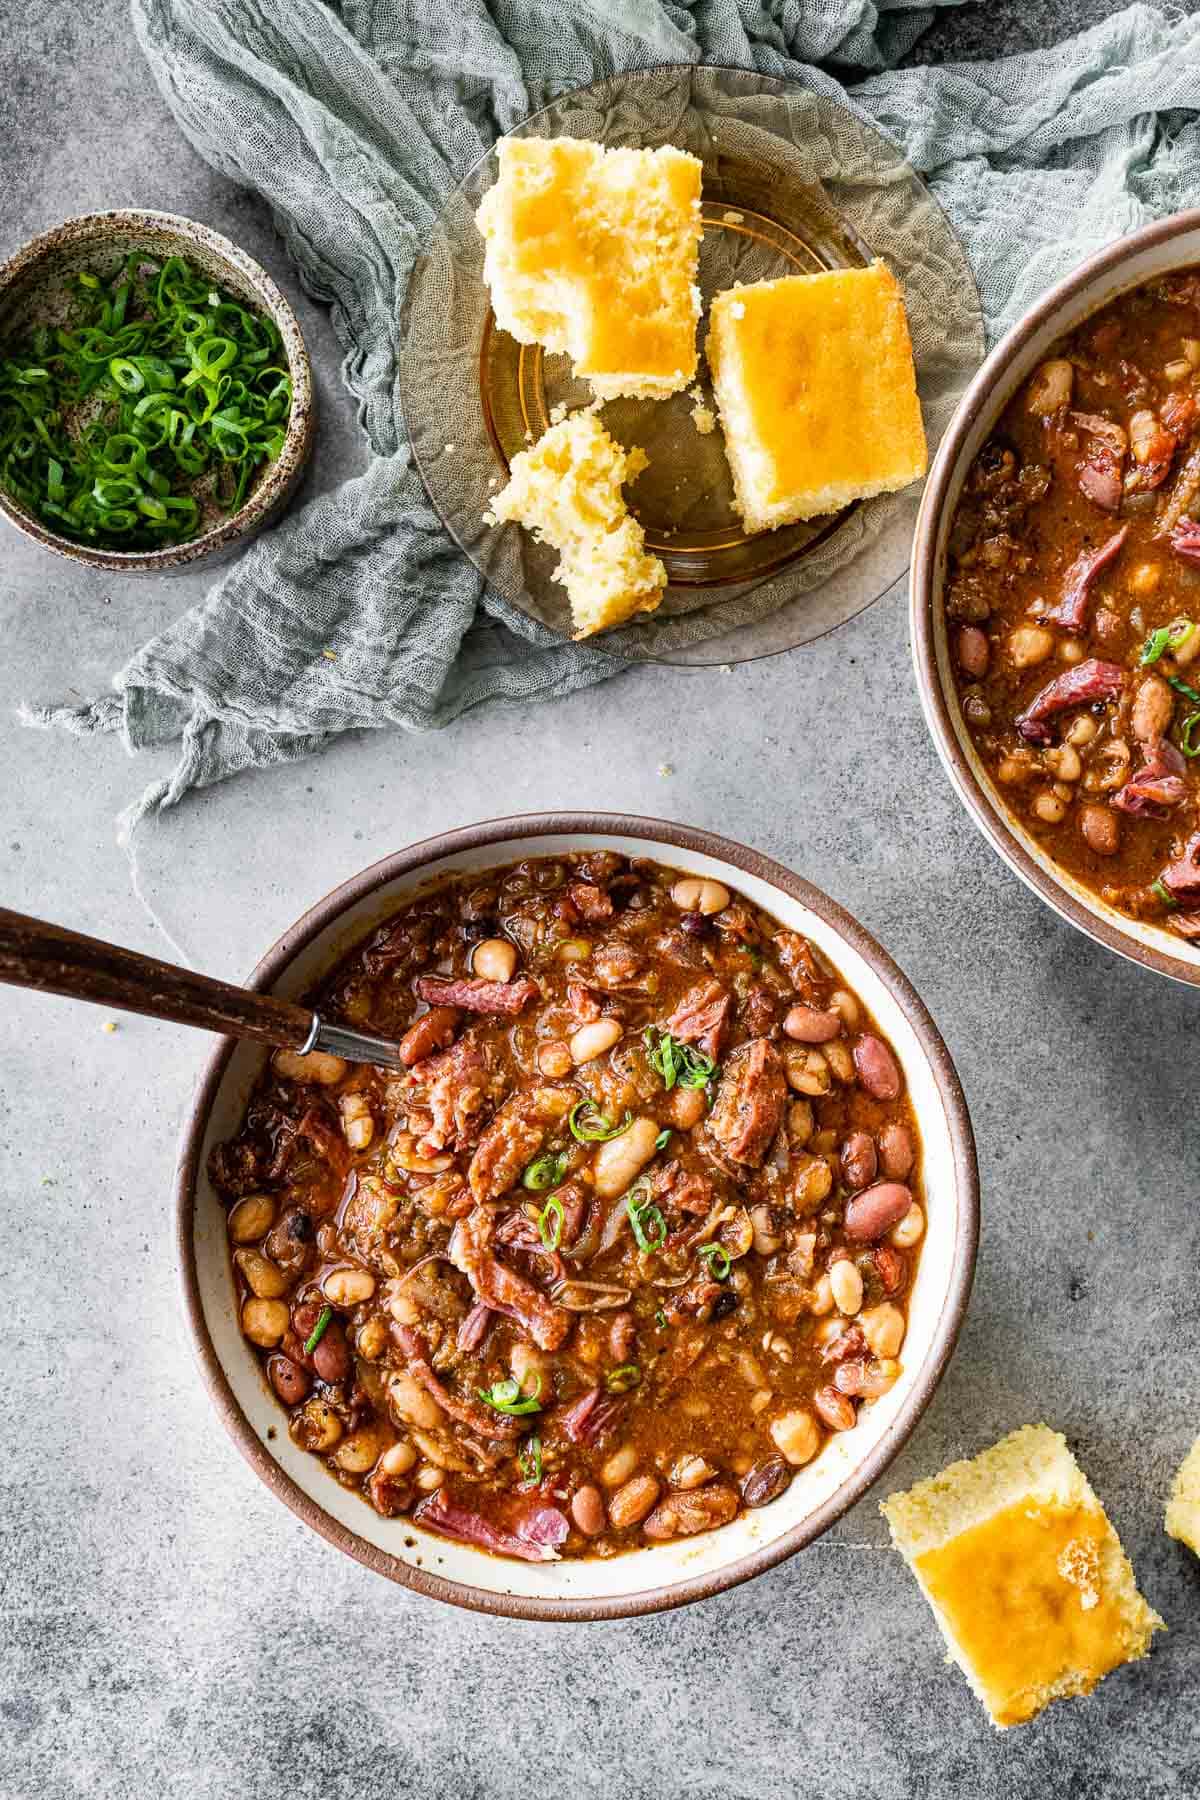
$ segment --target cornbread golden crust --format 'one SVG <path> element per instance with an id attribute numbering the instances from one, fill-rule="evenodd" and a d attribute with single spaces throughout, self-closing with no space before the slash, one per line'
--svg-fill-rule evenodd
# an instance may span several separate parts
<path id="1" fill-rule="evenodd" d="M 927 455 L 902 290 L 883 262 L 864 268 L 788 277 L 726 290 L 713 299 L 706 348 L 734 483 L 736 504 L 747 531 L 756 532 L 835 511 L 853 500 L 899 489 L 925 474 Z"/>
<path id="2" fill-rule="evenodd" d="M 1167 1510 L 1165 1523 L 1168 1534 L 1187 1545 L 1195 1554 L 1200 1555 L 1200 1438 L 1198 1438 L 1177 1473 Z"/>
<path id="3" fill-rule="evenodd" d="M 996 1726 L 1003 1728 L 1031 1720 L 1054 1699 L 1089 1693 L 1112 1668 L 1147 1655 L 1152 1633 L 1165 1626 L 1138 1593 L 1133 1572 L 1102 1506 L 1061 1435 L 1042 1425 L 1024 1427 L 973 1459 L 962 1461 L 882 1504 L 894 1541 L 917 1577 L 951 1652 Z"/>
<path id="4" fill-rule="evenodd" d="M 520 342 L 566 354 L 601 399 L 625 396 L 662 398 L 688 386 L 697 366 L 695 328 L 701 307 L 696 275 L 701 228 L 700 201 L 702 166 L 696 157 L 668 145 L 654 150 L 603 147 L 580 139 L 502 138 L 497 147 L 500 177 L 479 206 L 475 219 L 486 242 L 484 272 L 498 324 Z"/>
<path id="5" fill-rule="evenodd" d="M 551 427 L 532 448 L 514 457 L 508 483 L 495 498 L 484 522 L 516 521 L 562 553 L 553 577 L 566 587 L 578 639 L 625 621 L 635 614 L 657 608 L 668 578 L 662 560 L 645 552 L 643 527 L 630 515 L 621 489 L 649 464 L 642 450 L 624 451 L 591 411 L 574 413 Z"/>

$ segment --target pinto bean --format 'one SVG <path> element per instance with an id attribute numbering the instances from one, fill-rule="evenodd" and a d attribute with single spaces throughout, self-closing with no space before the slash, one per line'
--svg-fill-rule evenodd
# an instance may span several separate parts
<path id="1" fill-rule="evenodd" d="M 783 1032 L 794 1041 L 809 1044 L 824 1044 L 837 1036 L 842 1028 L 842 1021 L 835 1012 L 823 1010 L 809 1005 L 797 1004 L 789 1010 L 783 1021 Z"/>
<path id="2" fill-rule="evenodd" d="M 893 1054 L 884 1041 L 872 1033 L 864 1033 L 856 1040 L 853 1050 L 854 1062 L 860 1083 L 874 1099 L 885 1100 L 895 1099 L 901 1091 L 902 1078 Z"/>
<path id="3" fill-rule="evenodd" d="M 1107 805 L 1096 803 L 1087 803 L 1080 809 L 1079 822 L 1081 834 L 1088 846 L 1095 854 L 1107 857 L 1115 854 L 1120 846 L 1120 823 L 1116 814 Z"/>
<path id="4" fill-rule="evenodd" d="M 626 1308 L 615 1314 L 610 1327 L 609 1342 L 610 1354 L 614 1363 L 619 1366 L 630 1362 L 636 1341 L 636 1323 L 633 1313 Z"/>
<path id="5" fill-rule="evenodd" d="M 596 1537 L 605 1529 L 605 1514 L 603 1500 L 598 1487 L 590 1483 L 580 1488 L 573 1497 L 571 1503 L 571 1516 L 576 1527 L 587 1537 Z"/>
<path id="6" fill-rule="evenodd" d="M 660 1484 L 656 1477 L 647 1474 L 636 1476 L 624 1483 L 611 1497 L 608 1504 L 609 1521 L 614 1529 L 622 1529 L 640 1523 L 653 1508 L 660 1492 Z"/>
<path id="7" fill-rule="evenodd" d="M 267 1367 L 268 1377 L 275 1392 L 285 1406 L 297 1405 L 307 1397 L 311 1384 L 308 1372 L 285 1355 L 279 1354 L 269 1358 Z"/>
<path id="8" fill-rule="evenodd" d="M 960 667 L 971 680 L 980 680 L 986 673 L 989 660 L 989 643 L 985 632 L 975 625 L 965 625 L 959 631 L 957 641 L 957 654 Z"/>
<path id="9" fill-rule="evenodd" d="M 868 1187 L 874 1178 L 877 1166 L 877 1155 L 875 1142 L 866 1131 L 855 1131 L 848 1136 L 841 1147 L 840 1157 L 843 1176 L 848 1187 L 855 1190 Z"/>
<path id="10" fill-rule="evenodd" d="M 865 1243 L 877 1240 L 903 1219 L 912 1204 L 912 1193 L 906 1185 L 898 1182 L 881 1182 L 854 1196 L 847 1204 L 844 1216 L 844 1228 L 847 1238 L 856 1243 Z"/>
<path id="11" fill-rule="evenodd" d="M 915 1160 L 915 1146 L 912 1134 L 907 1126 L 897 1121 L 890 1121 L 881 1128 L 878 1137 L 879 1166 L 883 1174 L 890 1179 L 903 1180 L 908 1176 Z"/>
<path id="12" fill-rule="evenodd" d="M 448 1006 L 434 1006 L 412 1024 L 400 1039 L 398 1050 L 400 1058 L 407 1068 L 423 1060 L 438 1050 L 448 1048 L 453 1041 L 460 1015 L 456 1009 Z"/>
<path id="13" fill-rule="evenodd" d="M 1170 688 L 1160 676 L 1149 674 L 1141 681 L 1135 697 L 1131 714 L 1131 728 L 1136 739 L 1145 742 L 1164 736 L 1170 727 L 1174 712 L 1174 697 Z"/>
<path id="14" fill-rule="evenodd" d="M 784 1455 L 773 1455 L 756 1462 L 742 1479 L 740 1486 L 743 1503 L 753 1509 L 770 1503 L 786 1490 L 792 1479 L 792 1471 Z"/>
<path id="15" fill-rule="evenodd" d="M 848 1398 L 831 1385 L 826 1385 L 817 1390 L 814 1395 L 813 1404 L 819 1416 L 832 1431 L 843 1431 L 852 1429 L 857 1419 L 857 1412 Z"/>

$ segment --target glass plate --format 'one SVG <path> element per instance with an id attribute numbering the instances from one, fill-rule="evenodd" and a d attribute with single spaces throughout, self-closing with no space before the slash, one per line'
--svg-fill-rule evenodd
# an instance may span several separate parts
<path id="1" fill-rule="evenodd" d="M 881 255 L 903 283 L 931 454 L 984 350 L 982 319 L 971 269 L 941 209 L 892 144 L 847 108 L 820 94 L 741 70 L 672 66 L 626 74 L 564 96 L 521 124 L 512 135 L 573 136 L 612 145 L 677 145 L 704 163 L 699 283 L 704 304 L 724 287 L 800 272 L 860 266 Z M 698 433 L 689 394 L 664 401 L 619 399 L 604 404 L 600 415 L 619 442 L 646 450 L 651 465 L 626 492 L 652 551 L 664 559 L 670 584 L 658 611 L 595 639 L 596 647 L 629 659 L 704 664 L 744 661 L 806 643 L 860 612 L 894 584 L 907 567 L 919 489 L 858 503 L 828 517 L 753 535 L 745 533 L 735 511 L 721 432 Z M 549 427 L 553 409 L 592 404 L 591 389 L 572 375 L 568 359 L 518 344 L 496 326 L 483 277 L 483 243 L 473 215 L 498 172 L 491 152 L 454 193 L 412 275 L 402 321 L 401 399 L 414 455 L 437 513 L 497 595 L 558 635 L 572 635 L 566 592 L 551 578 L 558 554 L 512 523 L 493 530 L 481 522 L 491 496 L 506 482 L 511 459 Z M 711 407 L 702 357 L 697 385 Z"/>

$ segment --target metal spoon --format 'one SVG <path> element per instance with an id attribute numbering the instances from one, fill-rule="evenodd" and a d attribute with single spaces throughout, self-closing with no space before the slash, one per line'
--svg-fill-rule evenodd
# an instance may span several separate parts
<path id="1" fill-rule="evenodd" d="M 317 1013 L 295 1003 L 243 988 L 0 907 L 0 982 L 70 997 L 293 1050 L 303 1055 L 318 1049 L 353 1061 L 398 1070 L 404 1069 L 397 1043 L 323 1020 Z"/>

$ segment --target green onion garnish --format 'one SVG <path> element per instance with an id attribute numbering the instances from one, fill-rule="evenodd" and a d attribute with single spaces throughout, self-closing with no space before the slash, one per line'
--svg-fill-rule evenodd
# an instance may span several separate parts
<path id="1" fill-rule="evenodd" d="M 518 1455 L 518 1462 L 523 1475 L 527 1481 L 536 1484 L 541 1481 L 543 1470 L 542 1447 L 540 1436 L 535 1434 L 528 1438 Z"/>
<path id="2" fill-rule="evenodd" d="M 1167 650 L 1170 644 L 1170 628 L 1160 627 L 1151 632 L 1145 640 L 1139 658 L 1139 666 L 1144 667 L 1157 661 Z"/>
<path id="3" fill-rule="evenodd" d="M 561 1200 L 552 1195 L 538 1217 L 538 1229 L 542 1244 L 549 1251 L 557 1251 L 561 1240 L 564 1218 L 564 1210 Z"/>
<path id="4" fill-rule="evenodd" d="M 1154 893 L 1164 905 L 1173 910 L 1177 907 L 1178 903 L 1166 888 L 1160 876 L 1150 886 L 1150 891 Z"/>
<path id="5" fill-rule="evenodd" d="M 600 1111 L 592 1099 L 586 1097 L 574 1106 L 569 1115 L 569 1129 L 578 1142 L 597 1142 L 610 1141 L 623 1134 L 633 1123 L 633 1114 L 627 1110 L 624 1119 L 615 1125 Z"/>
<path id="6" fill-rule="evenodd" d="M 696 1254 L 707 1263 L 710 1276 L 718 1281 L 723 1281 L 728 1275 L 732 1266 L 730 1257 L 723 1247 L 715 1243 L 699 1246 Z"/>
<path id="7" fill-rule="evenodd" d="M 327 1328 L 333 1315 L 333 1308 L 327 1304 L 322 1309 L 314 1329 L 304 1345 L 305 1354 L 311 1354 L 321 1339 Z"/>
<path id="8" fill-rule="evenodd" d="M 666 1313 L 661 1307 L 655 1310 L 654 1318 L 655 1322 L 659 1329 L 664 1330 L 668 1328 L 669 1321 Z"/>
<path id="9" fill-rule="evenodd" d="M 0 485 L 26 509 L 61 536 L 123 550 L 152 549 L 194 537 L 203 522 L 195 489 L 200 479 L 213 504 L 229 513 L 241 506 L 257 467 L 281 453 L 294 395 L 280 335 L 272 320 L 216 289 L 186 261 L 137 248 L 107 282 L 85 269 L 72 284 L 70 314 L 58 328 L 41 327 L 8 345 L 0 360 Z"/>
<path id="10" fill-rule="evenodd" d="M 672 1134 L 670 1128 L 661 1131 L 655 1141 L 655 1150 L 661 1150 L 666 1148 Z"/>
<path id="11" fill-rule="evenodd" d="M 567 1163 L 567 1151 L 556 1153 L 547 1153 L 534 1160 L 525 1170 L 522 1177 L 522 1184 L 528 1190 L 538 1192 L 557 1187 L 563 1180 Z"/>
<path id="12" fill-rule="evenodd" d="M 1194 735 L 1195 731 L 1200 727 L 1200 711 L 1189 715 L 1183 722 L 1179 734 L 1179 746 L 1186 757 L 1193 758 L 1200 755 L 1200 743 L 1195 742 Z"/>
<path id="13" fill-rule="evenodd" d="M 496 1411 L 511 1416 L 530 1414 L 541 1410 L 538 1400 L 542 1387 L 541 1376 L 535 1375 L 536 1386 L 529 1395 L 524 1394 L 518 1381 L 511 1377 L 496 1383 L 489 1389 L 477 1389 L 478 1396 Z"/>
<path id="14" fill-rule="evenodd" d="M 647 1027 L 643 1036 L 650 1065 L 660 1077 L 668 1090 L 677 1085 L 684 1088 L 697 1089 L 704 1087 L 716 1072 L 715 1061 L 693 1048 L 674 1039 L 669 1032 L 656 1032 L 654 1027 Z"/>
<path id="15" fill-rule="evenodd" d="M 606 1378 L 606 1386 L 610 1392 L 621 1394 L 629 1391 L 640 1383 L 641 1373 L 639 1366 L 635 1364 L 627 1364 L 612 1370 Z"/>
<path id="16" fill-rule="evenodd" d="M 641 1177 L 625 1196 L 626 1207 L 637 1246 L 643 1254 L 652 1254 L 664 1245 L 667 1235 L 665 1221 L 660 1210 L 650 1202 L 651 1189 L 647 1177 Z"/>
<path id="17" fill-rule="evenodd" d="M 1200 692 L 1176 676 L 1168 675 L 1166 679 L 1171 687 L 1198 706 L 1200 706 Z"/>

